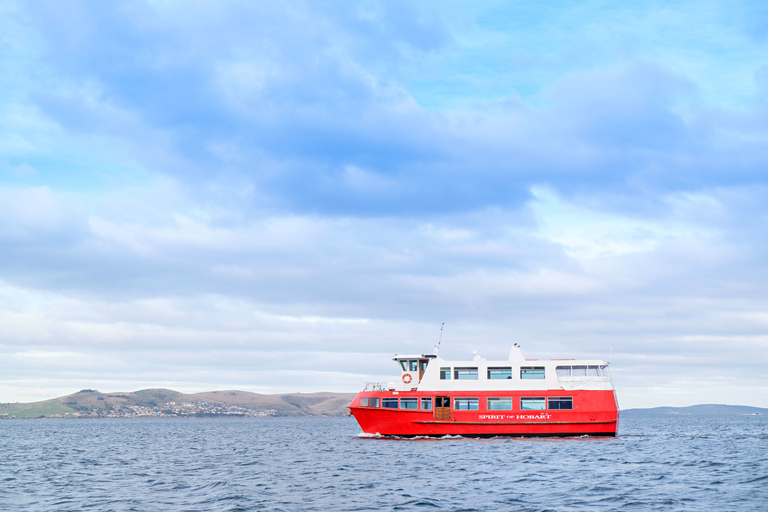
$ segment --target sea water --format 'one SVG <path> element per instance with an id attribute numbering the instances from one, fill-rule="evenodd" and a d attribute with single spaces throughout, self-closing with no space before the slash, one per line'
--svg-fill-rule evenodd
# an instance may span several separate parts
<path id="1" fill-rule="evenodd" d="M 380 439 L 363 436 L 353 418 L 296 418 L 25 420 L 0 421 L 0 511 L 358 511 L 373 510 L 534 511 L 676 511 L 768 511 L 768 422 L 765 416 L 682 416 L 670 417 L 622 418 L 619 438 Z"/>

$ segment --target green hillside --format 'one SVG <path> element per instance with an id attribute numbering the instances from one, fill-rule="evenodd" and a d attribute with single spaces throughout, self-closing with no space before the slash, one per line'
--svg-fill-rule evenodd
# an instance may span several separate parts
<path id="1" fill-rule="evenodd" d="M 46 417 L 56 415 L 75 414 L 77 410 L 61 402 L 59 398 L 45 401 L 30 403 L 23 403 L 7 404 L 2 408 L 0 408 L 0 416 L 14 416 L 19 419 L 24 418 L 31 418 Z"/>

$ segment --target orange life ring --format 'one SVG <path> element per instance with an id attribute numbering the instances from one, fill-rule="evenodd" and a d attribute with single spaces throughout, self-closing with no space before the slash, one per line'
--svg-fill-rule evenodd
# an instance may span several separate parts
<path id="1" fill-rule="evenodd" d="M 409 374 L 407 373 L 403 375 L 402 380 L 406 385 L 412 381 L 412 376 Z"/>

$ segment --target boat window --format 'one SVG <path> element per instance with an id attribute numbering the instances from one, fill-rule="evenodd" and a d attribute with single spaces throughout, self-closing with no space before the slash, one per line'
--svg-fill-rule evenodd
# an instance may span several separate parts
<path id="1" fill-rule="evenodd" d="M 406 360 L 401 360 L 400 363 L 401 366 L 403 371 L 408 371 L 408 361 Z"/>
<path id="2" fill-rule="evenodd" d="M 364 397 L 360 399 L 360 407 L 368 407 L 368 397 Z"/>
<path id="3" fill-rule="evenodd" d="M 478 367 L 470 367 L 462 368 L 456 367 L 458 368 L 454 368 L 454 378 L 457 380 L 478 380 Z"/>
<path id="4" fill-rule="evenodd" d="M 546 401 L 544 397 L 521 397 L 521 410 L 545 410 L 546 406 Z"/>
<path id="5" fill-rule="evenodd" d="M 410 360 L 409 363 L 410 371 L 417 371 L 418 369 L 418 361 L 416 360 Z"/>
<path id="6" fill-rule="evenodd" d="M 592 380 L 605 381 L 609 380 L 609 376 L 608 371 L 605 365 L 576 365 L 572 366 L 557 366 L 556 369 L 558 380 L 565 381 L 577 381 Z"/>
<path id="7" fill-rule="evenodd" d="M 424 397 L 422 398 L 421 399 L 421 409 L 424 410 L 432 410 L 432 398 L 430 397 Z"/>
<path id="8" fill-rule="evenodd" d="M 487 379 L 512 379 L 512 367 L 488 367 L 487 372 Z"/>
<path id="9" fill-rule="evenodd" d="M 368 400 L 368 406 L 378 408 L 379 406 L 379 398 L 377 397 L 370 397 Z"/>
<path id="10" fill-rule="evenodd" d="M 454 398 L 454 410 L 479 410 L 479 398 Z"/>
<path id="11" fill-rule="evenodd" d="M 420 361 L 420 366 L 421 366 L 420 370 L 423 372 L 425 372 L 427 368 L 428 361 L 426 360 L 422 360 L 424 361 Z"/>
<path id="12" fill-rule="evenodd" d="M 451 378 L 451 368 L 449 367 L 441 367 L 440 370 L 440 379 L 443 380 L 450 380 Z"/>
<path id="13" fill-rule="evenodd" d="M 436 397 L 435 400 L 435 406 L 439 408 L 442 407 L 450 407 L 450 397 Z"/>
<path id="14" fill-rule="evenodd" d="M 398 407 L 398 398 L 383 398 L 382 401 L 382 407 L 385 408 L 390 408 L 397 409 Z"/>
<path id="15" fill-rule="evenodd" d="M 493 398 L 489 397 L 487 400 L 487 410 L 512 410 L 512 397 L 507 397 Z"/>
<path id="16" fill-rule="evenodd" d="M 549 397 L 548 400 L 548 409 L 557 410 L 573 410 L 573 401 L 572 397 Z"/>
<path id="17" fill-rule="evenodd" d="M 586 377 L 587 375 L 587 366 L 572 366 L 571 373 L 572 377 Z"/>
<path id="18" fill-rule="evenodd" d="M 520 374 L 521 379 L 545 379 L 545 367 L 521 367 Z"/>
<path id="19" fill-rule="evenodd" d="M 403 409 L 418 409 L 418 399 L 416 398 L 401 398 L 400 403 L 400 408 Z"/>

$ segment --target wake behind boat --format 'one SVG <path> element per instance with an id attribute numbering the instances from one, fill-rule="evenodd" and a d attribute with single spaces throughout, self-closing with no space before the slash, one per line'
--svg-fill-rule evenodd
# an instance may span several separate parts
<path id="1" fill-rule="evenodd" d="M 525 359 L 520 348 L 515 343 L 507 360 L 489 361 L 475 354 L 469 361 L 447 361 L 435 355 L 398 355 L 394 358 L 400 371 L 399 380 L 385 385 L 369 382 L 348 407 L 365 433 L 389 436 L 435 436 L 456 435 L 481 437 L 502 435 L 521 436 L 616 436 L 618 428 L 618 404 L 606 362 L 601 360 L 554 359 L 548 360 Z"/>

